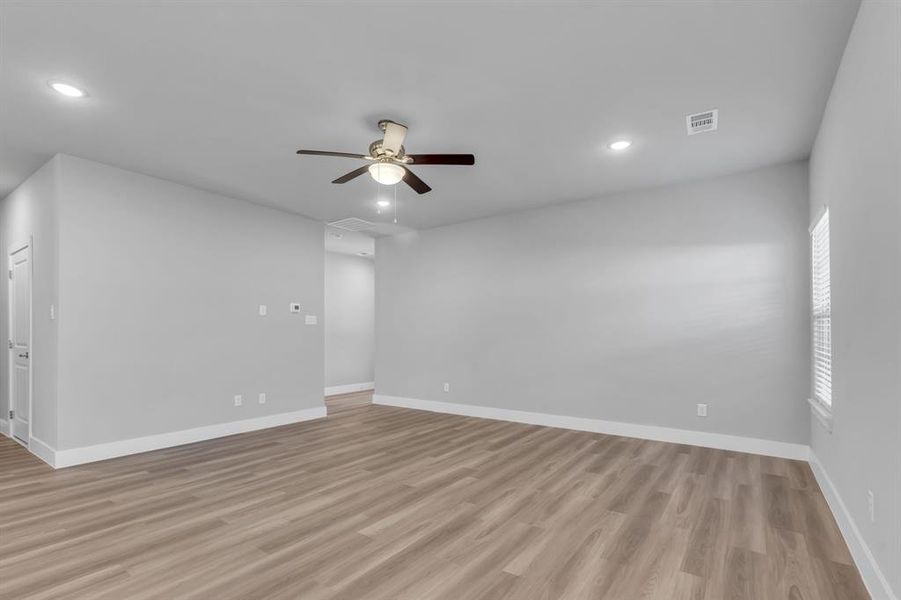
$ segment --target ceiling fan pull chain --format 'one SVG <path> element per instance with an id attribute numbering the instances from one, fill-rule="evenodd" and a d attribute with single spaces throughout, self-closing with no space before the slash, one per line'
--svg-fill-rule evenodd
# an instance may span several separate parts
<path id="1" fill-rule="evenodd" d="M 395 184 L 394 189 L 394 224 L 397 224 L 397 187 Z"/>
<path id="2" fill-rule="evenodd" d="M 381 184 L 379 180 L 375 178 L 376 190 L 376 198 L 377 214 L 381 215 L 381 207 L 379 204 L 379 200 L 381 196 Z M 376 168 L 380 173 L 380 162 Z"/>

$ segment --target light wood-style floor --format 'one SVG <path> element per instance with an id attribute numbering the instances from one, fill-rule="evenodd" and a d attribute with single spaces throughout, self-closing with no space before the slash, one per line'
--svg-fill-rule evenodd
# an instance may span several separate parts
<path id="1" fill-rule="evenodd" d="M 329 415 L 335 414 L 348 409 L 353 409 L 372 404 L 373 390 L 326 396 L 325 399 L 326 408 Z"/>
<path id="2" fill-rule="evenodd" d="M 325 419 L 67 469 L 54 472 L 9 439 L 0 439 L 0 596 L 4 599 L 140 600 L 145 599 L 399 600 L 666 599 L 854 600 L 868 597 L 826 504 L 806 463 L 716 450 L 370 405 L 341 411 Z"/>

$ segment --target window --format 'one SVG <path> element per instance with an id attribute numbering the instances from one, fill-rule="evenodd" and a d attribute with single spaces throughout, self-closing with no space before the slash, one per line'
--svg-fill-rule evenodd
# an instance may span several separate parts
<path id="1" fill-rule="evenodd" d="M 831 314 L 830 263 L 829 232 L 829 214 L 827 209 L 811 230 L 812 286 L 812 355 L 813 371 L 812 378 L 813 400 L 828 408 L 832 406 L 832 359 Z"/>

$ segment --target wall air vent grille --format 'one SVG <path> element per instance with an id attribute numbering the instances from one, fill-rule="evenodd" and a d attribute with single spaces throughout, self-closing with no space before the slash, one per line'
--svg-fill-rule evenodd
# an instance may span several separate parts
<path id="1" fill-rule="evenodd" d="M 718 124 L 718 109 L 714 109 L 699 113 L 686 116 L 687 135 L 691 136 L 699 133 L 709 132 L 717 130 Z"/>
<path id="2" fill-rule="evenodd" d="M 364 231 L 371 231 L 375 229 L 376 225 L 373 223 L 359 218 L 351 217 L 327 223 L 329 226 L 355 232 Z"/>

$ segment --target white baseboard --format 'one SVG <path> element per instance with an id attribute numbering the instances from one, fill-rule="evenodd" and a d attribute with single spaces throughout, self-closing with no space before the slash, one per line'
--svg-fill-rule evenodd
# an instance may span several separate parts
<path id="1" fill-rule="evenodd" d="M 373 390 L 375 387 L 375 382 L 363 382 L 361 383 L 347 384 L 328 387 L 324 388 L 324 395 L 327 396 L 337 395 L 363 391 Z"/>
<path id="2" fill-rule="evenodd" d="M 9 422 L 4 419 L 0 419 L 0 434 L 10 436 L 10 429 Z"/>
<path id="3" fill-rule="evenodd" d="M 36 438 L 32 438 L 32 452 L 56 468 L 66 467 L 191 443 L 315 419 L 326 417 L 326 407 L 322 406 L 303 410 L 177 431 L 71 449 L 56 450 L 40 442 L 44 447 L 39 450 L 33 446 Z"/>
<path id="4" fill-rule="evenodd" d="M 812 470 L 845 540 L 860 574 L 872 598 L 880 600 L 898 600 L 898 596 L 893 592 L 887 579 L 881 570 L 835 486 L 815 454 L 811 451 L 809 460 Z"/>
<path id="5" fill-rule="evenodd" d="M 56 450 L 41 440 L 33 436 L 31 436 L 28 447 L 30 452 L 51 466 L 56 468 Z"/>
<path id="6" fill-rule="evenodd" d="M 597 419 L 565 416 L 463 404 L 423 400 L 375 394 L 372 403 L 378 404 L 444 413 L 592 432 L 729 450 L 806 461 L 809 455 L 809 447 L 805 445 L 722 434 L 602 420 Z"/>

